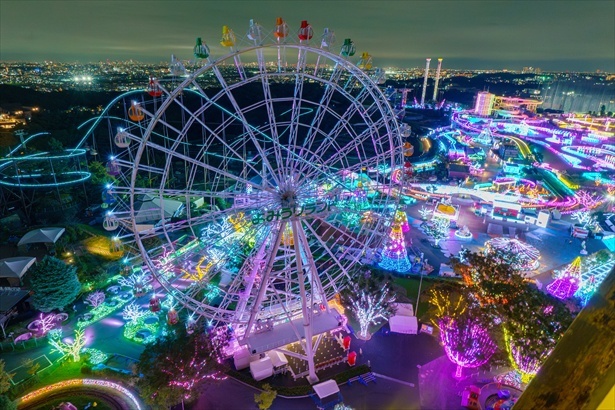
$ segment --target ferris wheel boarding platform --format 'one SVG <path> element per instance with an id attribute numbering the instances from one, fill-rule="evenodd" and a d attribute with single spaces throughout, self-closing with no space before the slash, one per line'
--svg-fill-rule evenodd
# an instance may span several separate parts
<path id="1" fill-rule="evenodd" d="M 253 333 L 243 341 L 252 355 L 266 352 L 301 340 L 299 336 L 303 334 L 303 317 L 298 318 L 275 326 L 270 330 L 259 333 Z M 323 311 L 317 314 L 313 314 L 311 318 L 312 335 L 316 336 L 338 328 L 342 326 L 342 319 L 340 314 L 332 307 L 329 312 Z"/>

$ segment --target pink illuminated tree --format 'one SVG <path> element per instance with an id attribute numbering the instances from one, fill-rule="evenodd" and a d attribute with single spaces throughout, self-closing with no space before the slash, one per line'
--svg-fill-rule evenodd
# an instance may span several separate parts
<path id="1" fill-rule="evenodd" d="M 215 358 L 215 349 L 210 338 L 202 334 L 189 336 L 180 331 L 178 333 L 159 338 L 142 353 L 136 370 L 143 375 L 138 382 L 142 398 L 149 404 L 156 408 L 167 408 L 180 402 L 189 401 L 198 396 L 199 389 L 206 383 L 222 379 L 220 370 L 221 366 Z"/>
<path id="2" fill-rule="evenodd" d="M 455 374 L 455 378 L 461 378 L 463 368 L 475 368 L 484 365 L 496 351 L 496 345 L 489 335 L 486 329 L 475 319 L 467 315 L 455 318 L 445 317 L 439 320 L 438 325 L 440 329 L 440 338 L 445 350 L 447 357 L 457 366 Z"/>
<path id="3" fill-rule="evenodd" d="M 595 208 L 599 206 L 602 202 L 603 198 L 595 193 L 590 193 L 584 190 L 578 190 L 575 195 L 577 199 L 584 209 L 590 210 Z"/>
<path id="4" fill-rule="evenodd" d="M 56 326 L 57 322 L 56 314 L 52 313 L 46 315 L 42 313 L 40 315 L 40 319 L 38 320 L 39 330 L 42 336 L 46 334 L 52 329 Z"/>
<path id="5" fill-rule="evenodd" d="M 573 262 L 568 265 L 564 271 L 560 272 L 557 278 L 547 286 L 547 291 L 552 295 L 563 300 L 571 297 L 576 293 L 580 286 L 581 282 L 581 258 L 577 257 Z"/>

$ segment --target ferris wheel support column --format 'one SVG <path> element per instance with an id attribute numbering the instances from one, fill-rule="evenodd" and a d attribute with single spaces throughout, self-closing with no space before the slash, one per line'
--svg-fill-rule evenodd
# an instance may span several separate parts
<path id="1" fill-rule="evenodd" d="M 322 303 L 325 307 L 327 313 L 329 313 L 330 309 L 328 305 L 328 301 L 325 293 L 316 267 L 314 262 L 314 258 L 310 250 L 310 246 L 301 223 L 298 223 L 299 230 L 298 235 L 304 250 L 305 257 L 308 263 L 309 267 L 311 273 L 309 278 L 312 285 L 312 289 L 317 289 Z"/>
<path id="2" fill-rule="evenodd" d="M 291 223 L 293 234 L 293 238 L 295 249 L 297 269 L 297 273 L 300 291 L 302 313 L 303 317 L 303 323 L 305 339 L 305 343 L 304 347 L 307 358 L 309 375 L 308 376 L 308 381 L 313 384 L 319 380 L 315 372 L 314 355 L 314 351 L 312 343 L 312 328 L 311 324 L 312 308 L 312 303 L 309 304 L 310 308 L 308 309 L 306 289 L 305 288 L 305 282 L 303 264 L 299 249 L 300 242 L 298 233 L 299 229 L 297 220 L 292 220 Z M 313 289 L 312 291 L 312 299 L 313 297 Z"/>
<path id="3" fill-rule="evenodd" d="M 250 312 L 250 317 L 244 335 L 244 340 L 248 337 L 251 331 L 257 316 L 259 312 L 259 308 L 261 304 L 269 282 L 269 277 L 272 270 L 275 259 L 283 234 L 285 223 L 283 223 L 279 226 L 267 263 L 267 265 L 264 271 L 257 297 Z"/>

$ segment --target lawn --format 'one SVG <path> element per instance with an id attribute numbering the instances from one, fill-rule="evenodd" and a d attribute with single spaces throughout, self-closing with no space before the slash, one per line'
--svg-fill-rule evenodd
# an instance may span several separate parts
<path id="1" fill-rule="evenodd" d="M 394 279 L 394 283 L 399 286 L 403 287 L 406 291 L 407 297 L 412 300 L 413 306 L 415 305 L 420 282 L 420 277 L 416 277 L 397 277 Z M 421 291 L 421 295 L 425 295 L 425 292 L 432 286 L 437 282 L 433 279 L 424 277 L 422 282 Z M 423 298 L 419 304 L 418 311 L 419 314 L 424 314 L 427 310 L 430 304 Z"/>
<path id="2" fill-rule="evenodd" d="M 86 250 L 91 254 L 101 257 L 109 261 L 114 261 L 119 260 L 123 255 L 123 250 L 113 251 L 112 248 L 112 239 L 108 237 L 97 235 L 99 236 L 94 236 L 81 241 L 81 243 Z"/>

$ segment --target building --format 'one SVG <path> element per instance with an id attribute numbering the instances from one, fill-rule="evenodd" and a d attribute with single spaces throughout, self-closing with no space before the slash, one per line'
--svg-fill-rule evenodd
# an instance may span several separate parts
<path id="1" fill-rule="evenodd" d="M 518 146 L 515 143 L 504 142 L 499 145 L 497 152 L 498 155 L 502 160 L 507 161 L 512 158 L 513 159 L 519 157 L 520 153 Z"/>
<path id="2" fill-rule="evenodd" d="M 495 99 L 495 95 L 488 92 L 479 92 L 476 98 L 476 102 L 474 112 L 476 115 L 487 116 L 491 115 L 493 108 Z"/>

